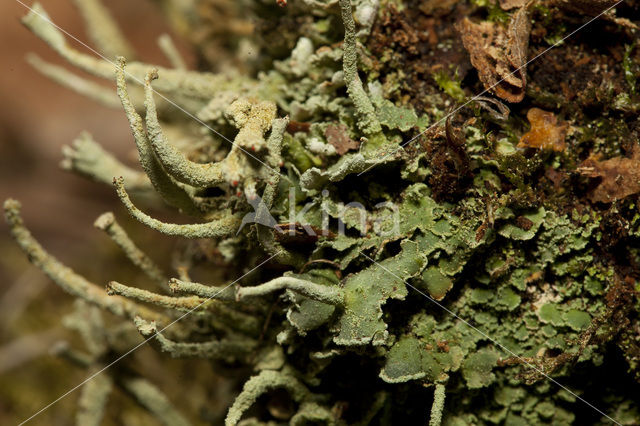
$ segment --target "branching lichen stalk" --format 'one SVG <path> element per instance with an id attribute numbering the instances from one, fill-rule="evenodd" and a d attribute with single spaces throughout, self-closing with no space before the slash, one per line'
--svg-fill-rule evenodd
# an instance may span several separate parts
<path id="1" fill-rule="evenodd" d="M 76 426 L 98 426 L 102 424 L 107 402 L 113 388 L 113 380 L 108 374 L 98 374 L 94 379 L 88 382 L 83 386 L 78 403 L 78 410 L 76 414 Z"/>
<path id="2" fill-rule="evenodd" d="M 201 358 L 215 360 L 222 360 L 235 359 L 250 354 L 256 347 L 257 343 L 254 339 L 237 337 L 196 343 L 176 342 L 170 340 L 157 330 L 155 323 L 142 320 L 140 317 L 135 320 L 136 326 L 143 337 L 147 338 L 153 336 L 157 342 L 161 351 L 168 352 L 173 358 Z"/>
<path id="3" fill-rule="evenodd" d="M 136 56 L 134 49 L 122 33 L 118 25 L 111 15 L 109 11 L 104 5 L 101 0 L 74 0 L 74 4 L 79 10 L 86 24 L 88 35 L 98 51 L 103 55 L 110 59 L 114 59 L 118 56 L 123 56 L 133 60 Z"/>
<path id="4" fill-rule="evenodd" d="M 150 278 L 160 286 L 165 286 L 168 280 L 166 276 L 159 266 L 134 243 L 126 232 L 116 220 L 113 212 L 107 212 L 98 217 L 94 223 L 95 227 L 106 232 L 109 236 L 122 250 L 130 261 L 139 268 Z"/>
<path id="5" fill-rule="evenodd" d="M 287 249 L 276 241 L 273 228 L 263 225 L 264 221 L 260 220 L 260 216 L 269 214 L 269 210 L 273 205 L 274 200 L 281 177 L 280 169 L 280 165 L 282 161 L 282 145 L 284 133 L 289 122 L 289 117 L 281 119 L 275 119 L 272 124 L 271 133 L 267 141 L 268 155 L 266 159 L 268 164 L 271 168 L 268 173 L 262 197 L 262 203 L 260 203 L 256 212 L 256 230 L 258 239 L 265 250 L 269 255 L 274 256 L 274 260 L 286 265 L 290 265 L 299 268 L 305 263 L 304 256 Z"/>
<path id="6" fill-rule="evenodd" d="M 114 281 L 112 281 L 107 284 L 106 290 L 108 295 L 119 295 L 128 298 L 152 304 L 166 308 L 186 311 L 190 311 L 198 309 L 203 310 L 207 309 L 207 300 L 196 296 L 177 297 L 162 295 L 141 289 L 124 285 Z"/>
<path id="7" fill-rule="evenodd" d="M 65 68 L 51 63 L 44 60 L 34 53 L 29 53 L 26 57 L 28 63 L 36 70 L 60 85 L 110 108 L 119 109 L 121 104 L 117 96 L 112 89 L 81 77 L 69 71 Z"/>
<path id="8" fill-rule="evenodd" d="M 74 172 L 86 177 L 94 181 L 111 186 L 115 176 L 122 176 L 125 180 L 127 189 L 131 191 L 149 192 L 154 189 L 150 181 L 145 173 L 132 169 L 121 162 L 94 140 L 92 135 L 87 132 L 82 132 L 72 143 L 70 146 L 63 146 L 62 150 L 63 158 L 60 164 L 62 169 Z"/>
<path id="9" fill-rule="evenodd" d="M 442 413 L 444 408 L 445 396 L 445 385 L 440 383 L 436 383 L 434 391 L 434 400 L 431 409 L 430 419 L 429 422 L 429 426 L 440 426 L 442 419 Z"/>
<path id="10" fill-rule="evenodd" d="M 217 185 L 225 181 L 222 169 L 222 163 L 208 164 L 200 164 L 189 161 L 182 153 L 168 142 L 160 126 L 157 115 L 156 106 L 153 97 L 153 90 L 151 86 L 151 81 L 158 78 L 158 74 L 156 69 L 152 69 L 147 74 L 145 78 L 145 98 L 147 131 L 150 143 L 157 158 L 167 173 L 178 181 L 197 187 L 204 188 Z"/>
<path id="11" fill-rule="evenodd" d="M 135 109 L 128 94 L 125 76 L 125 58 L 119 57 L 117 62 L 116 71 L 116 79 L 117 93 L 120 98 L 132 131 L 139 155 L 139 161 L 156 190 L 167 203 L 191 215 L 197 215 L 198 211 L 187 191 L 183 188 L 177 185 L 165 172 L 155 156 L 152 150 L 144 129 L 142 119 Z"/>
<path id="12" fill-rule="evenodd" d="M 240 332 L 250 334 L 254 334 L 259 329 L 260 321 L 258 318 L 235 309 L 216 300 L 202 298 L 197 296 L 191 296 L 177 297 L 158 294 L 142 289 L 125 285 L 111 280 L 106 287 L 108 295 L 118 295 L 170 309 L 186 312 L 195 315 L 199 313 L 211 313 L 215 315 L 219 321 L 226 323 Z"/>
<path id="13" fill-rule="evenodd" d="M 13 237 L 35 266 L 42 270 L 46 275 L 68 293 L 74 296 L 78 297 L 109 311 L 118 316 L 124 316 L 132 319 L 136 316 L 157 320 L 161 322 L 166 322 L 166 316 L 141 306 L 125 298 L 119 297 L 111 298 L 98 286 L 90 282 L 83 277 L 77 274 L 71 269 L 65 266 L 47 252 L 43 248 L 33 237 L 29 231 L 24 225 L 20 213 L 20 203 L 12 199 L 5 200 L 4 207 L 5 217 Z"/>
<path id="14" fill-rule="evenodd" d="M 158 45 L 171 64 L 174 69 L 181 70 L 186 70 L 187 66 L 184 59 L 178 50 L 172 39 L 170 35 L 165 33 L 158 37 Z"/>
<path id="15" fill-rule="evenodd" d="M 371 101 L 365 91 L 357 70 L 358 55 L 356 43 L 356 35 L 355 24 L 352 13 L 351 0 L 340 0 L 340 4 L 345 33 L 343 48 L 344 53 L 343 60 L 343 67 L 344 77 L 350 97 L 354 104 L 358 118 L 359 126 L 366 136 L 380 137 L 384 138 L 380 124 Z"/>
<path id="16" fill-rule="evenodd" d="M 118 380 L 118 383 L 121 388 L 135 398 L 136 401 L 150 412 L 160 424 L 167 426 L 189 426 L 190 422 L 173 406 L 164 393 L 149 381 L 139 377 L 123 377 Z"/>
<path id="17" fill-rule="evenodd" d="M 270 390 L 278 388 L 283 388 L 287 390 L 294 401 L 300 401 L 305 399 L 309 394 L 308 389 L 298 380 L 294 377 L 280 372 L 266 370 L 255 376 L 249 379 L 245 384 L 242 391 L 235 400 L 227 415 L 225 422 L 225 426 L 235 426 L 239 421 L 244 412 L 250 408 L 260 396 Z"/>
<path id="18" fill-rule="evenodd" d="M 47 13 L 39 3 L 34 3 L 30 11 L 22 20 L 23 24 L 29 28 L 33 33 L 44 41 L 63 58 L 76 67 L 90 74 L 109 80 L 113 78 L 113 59 L 108 57 L 109 61 L 93 57 L 79 52 L 68 45 L 63 34 L 57 27 L 53 25 Z M 165 77 L 155 88 L 168 95 L 173 93 L 207 101 L 214 96 L 219 89 L 229 83 L 229 78 L 223 75 L 159 68 L 159 72 Z M 149 68 L 147 64 L 132 62 L 129 66 L 125 77 L 128 81 L 142 84 Z"/>
<path id="19" fill-rule="evenodd" d="M 169 224 L 153 218 L 145 214 L 133 205 L 125 188 L 124 180 L 122 178 L 114 179 L 114 183 L 118 196 L 131 215 L 139 221 L 150 228 L 167 235 L 179 236 L 187 238 L 209 238 L 224 237 L 235 234 L 241 222 L 239 215 L 226 211 L 222 218 L 205 223 L 199 224 Z"/>
<path id="20" fill-rule="evenodd" d="M 169 280 L 169 286 L 172 291 L 176 292 L 196 295 L 207 299 L 211 299 L 229 301 L 236 301 L 236 286 L 232 285 L 222 287 L 210 286 L 198 283 L 180 280 L 180 279 L 173 278 Z"/>
<path id="21" fill-rule="evenodd" d="M 254 287 L 242 287 L 237 290 L 237 299 L 241 300 L 252 297 L 257 297 L 285 289 L 290 290 L 320 302 L 341 306 L 344 302 L 344 294 L 342 290 L 336 287 L 321 285 L 305 280 L 291 277 L 284 276 Z"/>

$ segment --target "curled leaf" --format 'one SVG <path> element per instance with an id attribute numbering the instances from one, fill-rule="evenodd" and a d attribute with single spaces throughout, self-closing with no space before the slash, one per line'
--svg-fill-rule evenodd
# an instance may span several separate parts
<path id="1" fill-rule="evenodd" d="M 526 66 L 528 45 L 531 28 L 527 7 L 522 7 L 513 14 L 507 28 L 498 23 L 486 21 L 476 24 L 466 17 L 458 25 L 463 44 L 469 53 L 472 65 L 478 70 L 479 77 L 486 89 L 491 91 L 499 97 L 509 102 L 520 102 L 524 98 L 526 83 Z"/>
<path id="2" fill-rule="evenodd" d="M 500 121 L 504 121 L 509 118 L 510 110 L 505 104 L 494 98 L 482 96 L 477 96 L 473 98 L 473 99 L 477 105 L 488 112 L 491 116 L 493 118 Z"/>

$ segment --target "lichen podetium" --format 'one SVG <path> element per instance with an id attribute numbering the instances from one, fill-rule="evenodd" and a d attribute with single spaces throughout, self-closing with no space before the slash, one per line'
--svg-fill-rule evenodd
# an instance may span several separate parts
<path id="1" fill-rule="evenodd" d="M 69 348 L 58 351 L 89 372 L 102 368 L 106 354 L 130 350 L 114 345 L 115 333 L 140 334 L 169 357 L 208 359 L 238 391 L 226 414 L 226 425 L 308 424 L 551 425 L 640 424 L 640 300 L 639 123 L 640 97 L 636 90 L 640 52 L 635 42 L 640 4 L 630 1 L 606 13 L 534 61 L 528 61 L 577 27 L 616 3 L 603 1 L 485 1 L 333 0 L 159 1 L 171 24 L 193 44 L 204 70 L 188 71 L 170 39 L 162 35 L 160 44 L 172 64 L 171 69 L 142 63 L 100 1 L 77 2 L 100 58 L 74 49 L 37 3 L 22 22 L 73 67 L 117 83 L 116 93 L 32 55 L 28 61 L 43 74 L 107 106 L 125 109 L 142 170 L 127 167 L 85 132 L 64 151 L 63 168 L 114 187 L 126 210 L 151 232 L 208 243 L 176 245 L 177 265 L 159 265 L 140 249 L 111 212 L 100 216 L 95 223 L 156 286 L 155 292 L 111 280 L 105 290 L 64 266 L 42 247 L 23 224 L 18 201 L 5 201 L 5 213 L 14 239 L 37 267 L 78 301 L 76 313 L 67 322 L 80 331 L 88 349 L 80 356 Z M 208 423 L 196 413 L 181 413 L 148 377 L 123 375 L 114 364 L 82 387 L 77 424 L 100 424 L 113 387 L 121 388 L 162 424 Z M 215 285 L 195 282 L 195 267 L 221 268 L 239 277 L 255 269 L 250 278 Z M 142 211 L 154 197 L 192 219 L 188 224 L 166 223 Z M 102 321 L 104 310 L 132 328 Z"/>

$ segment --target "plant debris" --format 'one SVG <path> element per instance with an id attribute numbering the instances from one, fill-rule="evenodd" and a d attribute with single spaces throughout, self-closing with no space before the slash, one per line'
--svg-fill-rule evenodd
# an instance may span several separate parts
<path id="1" fill-rule="evenodd" d="M 468 185 L 471 174 L 469 157 L 466 150 L 465 141 L 460 132 L 453 129 L 451 119 L 448 119 L 445 127 L 445 136 L 444 140 L 432 140 L 427 146 L 427 152 L 430 160 L 432 175 L 428 180 L 434 192 L 434 198 L 437 200 L 454 199 L 462 194 Z"/>
<path id="2" fill-rule="evenodd" d="M 485 21 L 476 24 L 466 17 L 458 24 L 464 46 L 470 54 L 472 65 L 477 69 L 479 77 L 486 88 L 508 102 L 516 103 L 522 101 L 525 95 L 526 81 L 526 65 L 530 31 L 531 27 L 528 11 L 526 5 L 514 12 L 507 27 L 497 22 Z"/>
<path id="3" fill-rule="evenodd" d="M 520 8 L 524 6 L 529 1 L 527 0 L 501 0 L 499 1 L 500 7 L 504 10 L 510 10 L 516 8 Z"/>
<path id="4" fill-rule="evenodd" d="M 334 147 L 337 154 L 339 155 L 343 155 L 349 151 L 358 149 L 361 143 L 352 139 L 348 136 L 348 128 L 343 124 L 330 124 L 325 131 L 325 137 L 327 138 L 327 142 Z"/>
<path id="5" fill-rule="evenodd" d="M 532 148 L 562 152 L 566 147 L 565 139 L 568 128 L 568 124 L 563 122 L 559 123 L 557 118 L 552 112 L 548 112 L 538 108 L 531 108 L 527 113 L 527 118 L 531 124 L 531 129 L 521 137 L 518 147 L 525 148 Z"/>
<path id="6" fill-rule="evenodd" d="M 591 157 L 583 162 L 578 170 L 583 175 L 592 178 L 598 178 L 600 179 L 596 187 L 591 190 L 588 195 L 589 199 L 593 202 L 611 203 L 625 198 L 635 194 L 640 193 L 640 147 L 636 144 L 633 148 L 631 157 L 616 157 L 603 161 L 599 161 L 596 156 Z"/>

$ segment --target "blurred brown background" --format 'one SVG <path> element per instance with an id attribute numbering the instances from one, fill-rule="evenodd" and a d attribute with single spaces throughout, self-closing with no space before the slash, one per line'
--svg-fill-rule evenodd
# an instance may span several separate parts
<path id="1" fill-rule="evenodd" d="M 98 142 L 124 160 L 133 160 L 133 142 L 124 113 L 101 106 L 53 83 L 32 69 L 23 59 L 28 52 L 35 52 L 48 61 L 64 64 L 47 46 L 21 25 L 20 19 L 28 10 L 16 0 L 5 0 L 0 3 L 2 62 L 0 132 L 0 199 L 12 197 L 22 201 L 24 221 L 37 238 L 52 254 L 97 284 L 104 285 L 108 279 L 132 273 L 127 263 L 105 236 L 93 228 L 93 221 L 102 211 L 113 210 L 121 221 L 130 225 L 111 188 L 90 182 L 60 169 L 61 147 L 69 143 L 83 130 L 90 131 Z M 64 362 L 46 354 L 53 341 L 74 338 L 60 323 L 63 316 L 71 311 L 73 300 L 30 265 L 9 236 L 6 225 L 2 220 L 0 233 L 0 424 L 17 424 L 83 380 L 89 373 L 74 369 Z M 169 65 L 157 46 L 156 39 L 163 32 L 171 33 L 160 12 L 151 1 L 110 0 L 105 3 L 145 62 Z M 176 374 L 156 375 L 156 383 L 184 412 L 197 411 L 194 400 L 173 384 L 177 376 L 189 381 L 187 366 L 146 353 L 147 348 L 132 356 L 145 356 L 144 361 L 151 368 L 174 368 Z M 83 22 L 69 0 L 41 0 L 42 4 L 56 24 L 82 41 L 88 41 Z M 73 424 L 78 392 L 74 392 L 28 424 Z M 141 246 L 171 247 L 161 236 L 135 233 Z M 121 424 L 128 415 L 109 413 L 105 424 Z M 190 64 L 195 61 L 187 46 L 171 34 Z M 154 424 L 153 419 L 135 417 L 128 424 Z M 72 46 L 87 53 L 85 48 L 70 40 Z M 115 407 L 128 407 L 116 397 Z"/>

